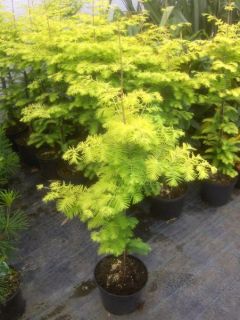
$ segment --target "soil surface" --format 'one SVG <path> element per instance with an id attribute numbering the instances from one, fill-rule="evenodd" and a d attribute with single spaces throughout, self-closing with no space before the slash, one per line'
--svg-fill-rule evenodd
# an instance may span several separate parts
<path id="1" fill-rule="evenodd" d="M 187 189 L 186 185 L 180 185 L 177 187 L 163 186 L 160 192 L 160 198 L 169 199 L 176 199 L 176 198 L 180 197 L 186 193 Z"/>
<path id="2" fill-rule="evenodd" d="M 211 181 L 209 182 L 213 182 L 220 185 L 227 186 L 231 184 L 232 184 L 235 179 L 220 173 L 216 173 L 218 174 L 211 175 L 209 180 Z"/>
<path id="3" fill-rule="evenodd" d="M 97 283 L 107 291 L 114 294 L 121 295 L 129 295 L 134 293 L 138 291 L 143 288 L 147 280 L 147 272 L 145 267 L 143 263 L 139 260 L 131 256 L 127 256 L 125 260 L 123 256 L 119 257 L 107 257 L 102 260 L 97 266 L 95 274 Z"/>
<path id="4" fill-rule="evenodd" d="M 50 149 L 44 148 L 45 149 L 41 149 L 37 151 L 37 155 L 36 153 L 38 159 L 45 160 L 45 161 L 50 160 L 57 160 L 58 158 L 58 154 L 57 150 Z"/>

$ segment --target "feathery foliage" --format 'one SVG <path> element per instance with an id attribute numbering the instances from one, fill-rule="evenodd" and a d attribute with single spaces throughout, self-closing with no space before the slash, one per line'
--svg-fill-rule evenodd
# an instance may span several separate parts
<path id="1" fill-rule="evenodd" d="M 136 220 L 123 214 L 132 205 L 139 203 L 147 195 L 157 195 L 160 191 L 162 184 L 175 186 L 184 181 L 190 181 L 207 178 L 210 171 L 214 169 L 203 159 L 199 155 L 195 156 L 191 147 L 187 144 L 179 145 L 179 139 L 182 135 L 181 131 L 165 127 L 162 123 L 160 118 L 152 118 L 148 115 L 130 115 L 127 111 L 126 124 L 121 120 L 121 116 L 117 115 L 110 121 L 105 123 L 106 133 L 98 135 L 89 136 L 85 142 L 81 142 L 76 148 L 70 148 L 63 157 L 72 164 L 83 166 L 93 165 L 94 172 L 98 181 L 89 187 L 67 185 L 54 182 L 50 188 L 50 192 L 45 196 L 45 201 L 57 200 L 57 209 L 62 212 L 70 219 L 77 215 L 83 221 L 87 223 L 88 227 L 92 232 L 92 239 L 100 244 L 99 252 L 120 255 L 125 249 L 129 252 L 141 249 L 146 252 L 145 245 L 138 239 L 133 238 L 133 230 L 136 224 Z"/>
<path id="2" fill-rule="evenodd" d="M 201 140 L 203 144 L 205 157 L 218 169 L 219 173 L 232 177 L 234 177 L 237 173 L 234 168 L 239 158 L 239 124 L 240 80 L 239 76 L 240 72 L 240 50 L 239 25 L 227 25 L 213 17 L 208 17 L 216 22 L 219 28 L 218 34 L 212 41 L 207 43 L 203 54 L 199 52 L 200 59 L 205 59 L 205 64 L 201 66 L 200 70 L 194 71 L 194 77 L 202 80 L 202 84 L 200 88 L 198 106 L 201 110 L 201 116 L 199 120 L 200 129 L 196 138 Z"/>

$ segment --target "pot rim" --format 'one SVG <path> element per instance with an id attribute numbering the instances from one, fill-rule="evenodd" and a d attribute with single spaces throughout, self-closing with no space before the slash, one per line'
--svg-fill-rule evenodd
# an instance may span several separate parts
<path id="1" fill-rule="evenodd" d="M 106 258 L 109 257 L 113 257 L 113 255 L 108 255 L 99 260 L 94 269 L 94 279 L 97 285 L 101 290 L 109 295 L 116 297 L 122 297 L 124 298 L 131 297 L 139 293 L 146 285 L 148 281 L 148 271 L 146 266 L 143 261 L 138 258 L 134 256 L 129 254 L 128 256 L 129 256 L 134 259 L 141 263 L 142 263 L 146 272 L 146 280 L 142 287 L 140 289 L 133 293 L 126 295 L 115 294 L 108 291 L 101 286 L 98 282 L 96 278 L 96 272 L 97 268 L 102 261 Z"/>
<path id="2" fill-rule="evenodd" d="M 185 198 L 186 194 L 187 196 L 188 191 L 188 187 L 187 186 L 184 192 L 184 193 L 177 197 L 169 199 L 170 198 L 165 198 L 160 195 L 155 196 L 155 198 L 156 198 L 165 202 L 174 202 L 179 200 Z"/>
<path id="3" fill-rule="evenodd" d="M 236 176 L 230 180 L 229 179 L 229 183 L 227 184 L 222 184 L 217 182 L 210 179 L 205 180 L 204 179 L 203 184 L 208 184 L 221 187 L 224 188 L 229 187 L 233 185 L 237 182 L 238 178 L 238 175 Z"/>

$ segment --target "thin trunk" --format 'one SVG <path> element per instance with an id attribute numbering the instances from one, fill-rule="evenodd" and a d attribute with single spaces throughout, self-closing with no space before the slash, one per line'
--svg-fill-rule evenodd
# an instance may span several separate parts
<path id="1" fill-rule="evenodd" d="M 44 8 L 46 16 L 47 24 L 48 29 L 49 37 L 51 37 L 50 24 L 47 10 L 46 1 L 46 0 L 43 1 L 44 5 Z"/>
<path id="2" fill-rule="evenodd" d="M 8 231 L 10 220 L 10 209 L 8 206 L 6 210 L 6 215 L 7 217 L 6 222 L 5 231 L 7 234 L 8 236 Z"/>
<path id="3" fill-rule="evenodd" d="M 119 42 L 120 60 L 120 100 L 122 112 L 122 119 L 124 124 L 126 124 L 126 117 L 124 103 L 123 99 L 124 95 L 124 83 L 123 66 L 123 53 L 121 39 L 120 28 L 118 23 L 118 38 Z"/>
<path id="4" fill-rule="evenodd" d="M 8 79 L 10 84 L 13 84 L 13 80 L 10 69 L 8 72 Z"/>
<path id="5" fill-rule="evenodd" d="M 127 252 L 128 251 L 124 250 L 123 257 L 123 279 L 125 279 L 126 275 L 126 266 Z"/>
<path id="6" fill-rule="evenodd" d="M 95 0 L 92 0 L 92 21 L 94 36 L 94 42 L 96 40 L 96 36 L 95 23 Z"/>
<path id="7" fill-rule="evenodd" d="M 12 11 L 13 21 L 15 29 L 16 29 L 16 20 L 15 13 L 14 0 L 11 0 L 11 7 Z"/>
<path id="8" fill-rule="evenodd" d="M 24 76 L 25 90 L 26 99 L 27 98 L 28 99 L 29 98 L 28 83 L 28 77 L 26 71 L 23 72 Z"/>
<path id="9" fill-rule="evenodd" d="M 223 126 L 222 125 L 224 114 L 224 102 L 222 102 L 221 107 L 220 113 L 221 119 L 221 126 Z M 219 142 L 221 143 L 223 136 L 223 131 L 222 127 L 221 128 L 220 131 L 220 138 Z"/>
<path id="10" fill-rule="evenodd" d="M 30 0 L 28 0 L 27 3 L 28 11 L 29 19 L 31 27 L 33 26 L 31 14 L 30 5 Z"/>
<path id="11" fill-rule="evenodd" d="M 6 83 L 6 81 L 4 77 L 1 77 L 2 89 L 6 89 L 7 88 Z"/>

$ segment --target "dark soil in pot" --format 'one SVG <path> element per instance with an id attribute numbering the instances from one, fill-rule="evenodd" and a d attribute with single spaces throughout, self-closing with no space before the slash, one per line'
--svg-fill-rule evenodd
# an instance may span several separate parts
<path id="1" fill-rule="evenodd" d="M 126 314 L 133 312 L 141 306 L 143 302 L 142 299 L 142 293 L 148 278 L 148 273 L 146 268 L 142 261 L 130 255 L 126 256 L 125 266 L 123 257 L 118 257 L 108 256 L 102 259 L 97 265 L 94 272 L 96 282 L 100 291 L 101 299 L 104 306 L 107 311 L 113 314 L 119 315 Z"/>
<path id="2" fill-rule="evenodd" d="M 26 143 L 28 143 L 29 133 L 27 132 L 22 132 L 18 137 L 16 140 L 17 149 L 19 153 L 21 160 L 25 163 L 30 166 L 37 166 L 38 168 L 38 161 L 36 155 L 36 149 L 32 146 L 30 146 Z"/>
<path id="3" fill-rule="evenodd" d="M 21 123 L 20 123 L 17 125 L 8 127 L 6 130 L 6 135 L 9 140 L 11 143 L 14 151 L 18 151 L 16 140 L 21 134 L 26 133 L 28 132 L 28 128 L 25 124 Z"/>
<path id="4" fill-rule="evenodd" d="M 4 303 L 0 304 L 0 319 L 3 320 L 15 320 L 20 319 L 20 318 L 23 314 L 25 311 L 25 304 L 26 306 L 24 299 L 23 299 L 20 287 L 21 279 L 20 273 L 13 268 L 12 268 L 10 273 L 7 277 L 6 282 L 7 280 L 7 287 L 8 289 L 7 296 Z"/>
<path id="5" fill-rule="evenodd" d="M 162 220 L 168 221 L 169 220 L 178 218 L 181 215 L 185 201 L 186 196 L 187 192 L 187 187 L 185 186 L 180 186 L 176 188 L 164 187 L 162 189 L 160 195 L 151 199 L 151 214 L 158 218 Z"/>
<path id="6" fill-rule="evenodd" d="M 38 151 L 36 155 L 37 157 L 41 173 L 42 176 L 47 179 L 58 179 L 57 168 L 59 162 L 59 158 L 58 153 L 55 149 L 42 149 Z"/>
<path id="7" fill-rule="evenodd" d="M 63 181 L 67 183 L 77 184 L 90 185 L 91 183 L 91 181 L 85 177 L 84 176 L 81 172 L 77 171 L 74 167 L 70 166 L 68 163 L 64 162 L 60 162 L 58 165 L 57 170 L 57 174 L 59 178 Z"/>
<path id="8" fill-rule="evenodd" d="M 232 178 L 222 175 L 218 174 L 211 177 L 211 179 L 203 182 L 202 185 L 201 194 L 202 200 L 208 203 L 209 205 L 214 206 L 221 206 L 227 203 L 231 199 L 231 195 L 235 185 L 238 177 L 234 178 Z"/>

